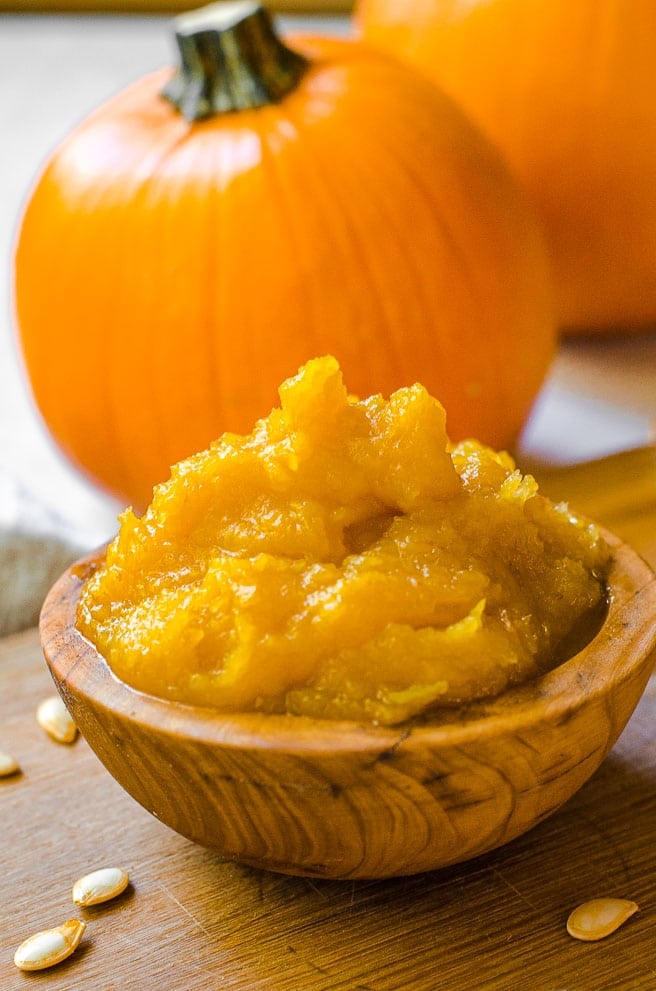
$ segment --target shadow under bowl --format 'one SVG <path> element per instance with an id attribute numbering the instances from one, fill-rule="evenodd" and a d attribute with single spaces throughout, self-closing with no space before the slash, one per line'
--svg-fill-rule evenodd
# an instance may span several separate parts
<path id="1" fill-rule="evenodd" d="M 45 656 L 58 689 L 84 737 L 113 776 L 142 806 L 178 833 L 235 861 L 284 873 L 342 879 L 392 877 L 436 869 L 478 856 L 514 839 L 551 815 L 593 774 L 618 738 L 643 692 L 652 670 L 656 649 L 656 576 L 637 554 L 611 534 L 604 534 L 614 550 L 608 580 L 608 608 L 603 624 L 583 650 L 538 679 L 493 699 L 450 714 L 390 728 L 354 723 L 252 713 L 229 714 L 154 698 L 131 688 L 116 678 L 102 656 L 76 628 L 76 609 L 83 583 L 101 561 L 104 551 L 85 558 L 67 570 L 49 592 L 42 611 L 40 633 Z"/>

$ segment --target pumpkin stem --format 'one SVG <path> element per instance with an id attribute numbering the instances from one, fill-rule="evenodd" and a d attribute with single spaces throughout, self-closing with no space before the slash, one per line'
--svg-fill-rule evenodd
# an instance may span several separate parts
<path id="1" fill-rule="evenodd" d="M 217 114 L 264 106 L 277 102 L 294 88 L 307 67 L 306 59 L 286 46 L 276 34 L 269 13 L 255 0 L 237 0 L 237 2 L 218 2 L 178 17 L 174 22 L 181 61 L 176 73 L 161 93 L 190 121 L 200 120 Z"/>

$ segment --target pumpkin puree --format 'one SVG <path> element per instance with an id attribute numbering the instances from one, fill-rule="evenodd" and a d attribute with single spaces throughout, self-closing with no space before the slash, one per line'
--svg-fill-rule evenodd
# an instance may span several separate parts
<path id="1" fill-rule="evenodd" d="M 255 710 L 394 724 L 435 706 L 452 706 L 499 693 L 561 660 L 572 631 L 602 604 L 608 549 L 595 527 L 538 494 L 534 478 L 520 475 L 509 456 L 471 441 L 449 446 L 443 407 L 419 385 L 400 389 L 387 401 L 377 394 L 360 402 L 348 396 L 335 358 L 313 359 L 279 388 L 281 404 L 246 437 L 227 433 L 207 449 L 174 466 L 170 479 L 155 489 L 152 503 L 141 519 L 128 510 L 102 567 L 86 583 L 78 615 L 78 627 L 99 649 L 118 678 L 149 694 L 224 710 Z"/>

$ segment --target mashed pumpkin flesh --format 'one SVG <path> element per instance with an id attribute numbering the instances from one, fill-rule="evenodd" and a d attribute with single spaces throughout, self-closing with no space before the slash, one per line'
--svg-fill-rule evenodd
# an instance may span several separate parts
<path id="1" fill-rule="evenodd" d="M 152 504 L 141 519 L 128 510 L 103 564 L 85 584 L 78 614 L 78 627 L 95 644 L 119 679 L 149 694 L 228 711 L 256 710 L 395 724 L 426 710 L 494 695 L 554 665 L 573 631 L 603 603 L 608 549 L 595 528 L 539 495 L 533 478 L 519 474 L 510 458 L 471 441 L 449 447 L 443 407 L 419 385 L 398 390 L 388 401 L 377 395 L 360 402 L 348 397 L 337 361 L 328 357 L 311 361 L 280 387 L 281 404 L 247 436 L 226 434 L 209 448 L 174 467 L 169 481 L 155 488 Z"/>

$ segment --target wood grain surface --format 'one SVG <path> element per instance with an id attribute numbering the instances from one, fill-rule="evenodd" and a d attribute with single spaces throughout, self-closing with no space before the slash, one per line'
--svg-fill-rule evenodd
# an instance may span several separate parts
<path id="1" fill-rule="evenodd" d="M 0 987 L 6 991 L 41 985 L 50 991 L 176 989 L 187 991 L 271 989 L 277 991 L 468 991 L 479 986 L 495 991 L 525 988 L 534 991 L 653 991 L 656 984 L 656 751 L 652 737 L 656 718 L 656 683 L 654 679 L 617 746 L 590 782 L 553 818 L 503 849 L 459 867 L 392 881 L 342 882 L 298 879 L 229 864 L 165 828 L 126 795 L 97 761 L 82 738 L 70 748 L 50 742 L 34 719 L 35 704 L 53 689 L 33 631 L 5 640 L 0 650 L 0 746 L 12 750 L 24 769 L 20 777 L 0 781 L 2 876 L 0 916 Z M 41 975 L 21 975 L 12 964 L 14 949 L 32 932 L 61 923 L 77 914 L 89 923 L 81 948 L 70 960 Z M 584 945 L 571 939 L 564 928 L 569 911 L 585 899 L 607 895 L 629 898 L 638 902 L 641 911 L 604 942 Z M 120 865 L 130 872 L 132 886 L 118 901 L 94 909 L 76 910 L 70 899 L 71 884 L 81 875 L 102 865 Z"/>
<path id="2" fill-rule="evenodd" d="M 611 755 L 592 778 L 554 817 L 500 850 L 458 867 L 396 880 L 343 882 L 294 878 L 234 865 L 176 835 L 149 815 L 120 789 L 81 739 L 70 748 L 51 742 L 35 722 L 36 704 L 53 690 L 34 631 L 0 642 L 0 747 L 18 757 L 24 773 L 0 782 L 2 881 L 0 900 L 0 987 L 5 991 L 41 986 L 53 991 L 156 989 L 255 991 L 463 991 L 481 987 L 496 991 L 655 991 L 656 970 L 656 675 Z M 566 476 L 549 474 L 544 483 L 559 497 L 572 490 L 580 507 L 620 530 L 633 531 L 635 548 L 653 561 L 656 482 L 652 450 L 591 467 L 587 483 L 583 467 Z M 12 964 L 14 949 L 32 932 L 63 922 L 77 913 L 89 923 L 82 945 L 72 959 L 43 974 L 21 975 Z M 566 934 L 568 912 L 583 900 L 608 895 L 636 900 L 641 910 L 613 935 L 598 943 L 580 943 Z M 75 910 L 69 892 L 76 878 L 99 865 L 121 865 L 131 873 L 131 887 L 118 901 L 93 909 Z"/>
<path id="3" fill-rule="evenodd" d="M 622 452 L 602 459 L 572 466 L 546 467 L 535 464 L 521 464 L 522 469 L 533 471 L 544 494 L 555 500 L 565 500 L 575 509 L 607 527 L 635 548 L 652 567 L 656 570 L 656 447 L 644 447 Z"/>

